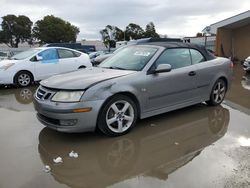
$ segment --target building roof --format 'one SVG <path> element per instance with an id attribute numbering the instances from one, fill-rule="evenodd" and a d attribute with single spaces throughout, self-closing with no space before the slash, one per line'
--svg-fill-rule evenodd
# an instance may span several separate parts
<path id="1" fill-rule="evenodd" d="M 242 27 L 246 25 L 250 24 L 250 10 L 247 11 L 242 13 L 228 18 L 223 20 L 210 25 L 204 28 L 203 31 L 204 32 L 212 34 L 216 34 L 218 28 L 227 28 L 232 29 Z"/>

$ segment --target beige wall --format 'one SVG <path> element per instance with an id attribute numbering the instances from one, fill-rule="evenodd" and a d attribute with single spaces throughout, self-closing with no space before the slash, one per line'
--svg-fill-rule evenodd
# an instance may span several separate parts
<path id="1" fill-rule="evenodd" d="M 233 30 L 233 49 L 232 49 L 234 53 L 234 57 L 235 57 L 240 60 L 243 60 L 249 56 L 250 56 L 250 24 L 244 27 L 239 28 L 235 30 Z"/>
<path id="2" fill-rule="evenodd" d="M 233 57 L 239 60 L 243 60 L 247 57 L 250 56 L 250 24 L 246 26 L 235 29 L 232 29 L 220 28 L 217 30 L 216 43 L 216 47 L 215 52 L 219 55 L 217 56 Z M 224 55 L 222 52 L 221 46 L 222 44 L 224 51 Z"/>
<path id="3" fill-rule="evenodd" d="M 216 50 L 215 50 L 219 57 L 220 56 L 231 57 L 232 53 L 231 48 L 232 50 L 232 31 L 229 29 L 220 28 L 217 30 L 216 41 Z M 222 47 L 224 49 L 222 51 Z M 223 55 L 223 51 L 224 50 L 224 53 Z"/>

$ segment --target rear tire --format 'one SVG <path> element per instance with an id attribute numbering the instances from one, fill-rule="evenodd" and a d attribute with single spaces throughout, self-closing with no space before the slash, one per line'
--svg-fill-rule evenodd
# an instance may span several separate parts
<path id="1" fill-rule="evenodd" d="M 125 134 L 129 132 L 135 124 L 138 116 L 138 110 L 134 101 L 130 98 L 124 95 L 116 95 L 113 97 L 105 103 L 99 114 L 97 125 L 101 132 L 109 136 L 120 136 Z"/>
<path id="2" fill-rule="evenodd" d="M 16 84 L 21 87 L 26 87 L 30 85 L 31 85 L 32 81 L 33 83 L 33 78 L 32 74 L 26 71 L 21 71 L 19 72 L 15 75 L 14 80 L 15 84 Z"/>
<path id="3" fill-rule="evenodd" d="M 223 101 L 224 100 L 227 89 L 227 87 L 226 82 L 222 79 L 218 79 L 214 85 L 211 92 L 210 97 L 210 98 L 206 103 L 211 106 L 215 106 L 220 105 Z"/>

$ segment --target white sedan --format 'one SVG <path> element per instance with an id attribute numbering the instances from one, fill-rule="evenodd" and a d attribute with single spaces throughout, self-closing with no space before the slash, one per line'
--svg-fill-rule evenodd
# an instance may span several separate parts
<path id="1" fill-rule="evenodd" d="M 16 84 L 23 87 L 30 85 L 33 81 L 37 81 L 45 79 L 53 75 L 69 72 L 77 70 L 81 68 L 90 67 L 92 66 L 88 55 L 84 53 L 74 50 L 66 48 L 56 47 L 42 47 L 40 48 L 33 48 L 15 55 L 9 60 L 0 61 L 0 85 Z"/>

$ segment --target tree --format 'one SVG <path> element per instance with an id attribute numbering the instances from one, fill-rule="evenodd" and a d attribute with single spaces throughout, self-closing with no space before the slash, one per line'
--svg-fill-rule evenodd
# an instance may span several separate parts
<path id="1" fill-rule="evenodd" d="M 115 41 L 123 41 L 124 39 L 124 30 L 123 32 L 120 28 L 116 27 L 115 28 Z"/>
<path id="2" fill-rule="evenodd" d="M 158 33 L 156 33 L 155 26 L 153 22 L 151 22 L 147 24 L 146 27 L 144 36 L 147 38 L 151 37 L 154 38 L 159 38 L 160 37 Z"/>
<path id="3" fill-rule="evenodd" d="M 115 26 L 107 25 L 104 29 L 100 31 L 100 32 L 102 39 L 103 42 L 107 49 L 108 47 L 109 49 L 113 47 L 114 49 L 116 46 L 116 41 L 118 41 L 123 40 L 124 36 L 124 32 L 122 30 Z"/>
<path id="4" fill-rule="evenodd" d="M 34 28 L 33 29 L 33 36 L 37 39 L 38 39 L 40 43 L 50 43 L 69 42 L 75 42 L 78 34 L 80 33 L 79 28 L 64 20 L 60 18 L 56 17 L 52 15 L 47 15 L 49 16 L 45 16 L 42 20 L 38 20 L 35 24 Z"/>
<path id="5" fill-rule="evenodd" d="M 139 39 L 144 37 L 144 33 L 145 33 L 143 29 L 138 25 L 133 23 L 130 23 L 126 28 L 125 34 L 127 42 L 128 41 L 131 39 Z"/>
<path id="6" fill-rule="evenodd" d="M 4 43 L 11 47 L 19 48 L 18 47 L 18 46 L 20 42 L 24 42 L 30 40 L 31 36 L 31 29 L 33 24 L 31 20 L 26 16 L 22 15 L 17 16 L 13 15 L 7 15 L 2 17 L 2 21 L 1 25 L 2 27 L 2 31 L 0 31 L 0 43 Z"/>

